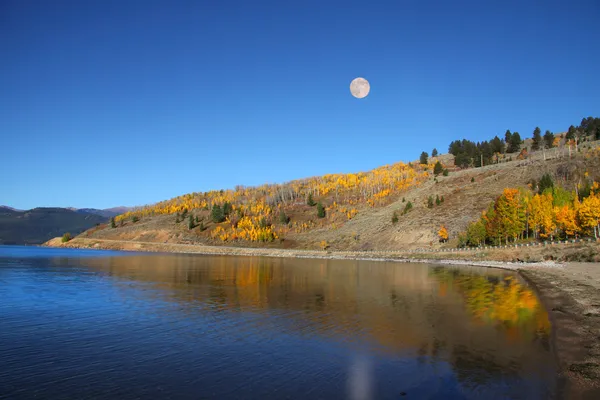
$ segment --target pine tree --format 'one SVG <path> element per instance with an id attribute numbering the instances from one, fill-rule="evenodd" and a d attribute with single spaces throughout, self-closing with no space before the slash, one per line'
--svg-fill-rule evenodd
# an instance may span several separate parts
<path id="1" fill-rule="evenodd" d="M 565 138 L 567 141 L 570 140 L 575 139 L 575 131 L 576 131 L 574 126 L 572 125 L 571 125 L 568 130 L 566 135 Z"/>
<path id="2" fill-rule="evenodd" d="M 518 132 L 514 132 L 511 136 L 510 138 L 510 142 L 509 147 L 507 150 L 508 153 L 515 153 L 520 151 L 521 139 L 520 135 Z"/>
<path id="3" fill-rule="evenodd" d="M 111 217 L 110 224 L 111 222 L 111 228 L 116 228 L 116 226 L 115 217 Z"/>
<path id="4" fill-rule="evenodd" d="M 436 195 L 435 203 L 438 207 L 441 203 L 441 201 L 439 195 Z"/>
<path id="5" fill-rule="evenodd" d="M 413 207 L 412 202 L 410 201 L 408 201 L 405 206 L 404 210 L 402 211 L 402 215 L 404 215 L 408 213 Z"/>
<path id="6" fill-rule="evenodd" d="M 229 216 L 232 210 L 232 204 L 227 201 L 223 203 L 222 210 L 223 214 L 225 217 Z"/>
<path id="7" fill-rule="evenodd" d="M 512 135 L 509 129 L 505 133 L 505 139 L 506 147 L 509 147 L 511 142 L 512 142 Z"/>
<path id="8" fill-rule="evenodd" d="M 307 200 L 307 205 L 311 206 L 311 207 L 316 205 L 316 204 L 313 199 L 312 193 L 309 193 Z"/>
<path id="9" fill-rule="evenodd" d="M 548 130 L 545 133 L 543 138 L 545 143 L 545 147 L 549 149 L 553 147 L 554 147 L 554 140 L 555 138 L 553 133 Z"/>
<path id="10" fill-rule="evenodd" d="M 394 211 L 392 215 L 392 219 L 391 220 L 392 224 L 396 224 L 398 221 L 399 220 L 398 215 L 396 211 Z"/>
<path id="11" fill-rule="evenodd" d="M 542 144 L 542 140 L 541 131 L 539 127 L 536 127 L 533 133 L 533 139 L 532 146 L 532 150 L 539 150 Z"/>
<path id="12" fill-rule="evenodd" d="M 190 230 L 194 229 L 195 226 L 194 219 L 193 215 L 190 214 L 189 216 L 188 229 Z"/>
<path id="13" fill-rule="evenodd" d="M 541 194 L 548 188 L 552 189 L 554 187 L 554 183 L 552 177 L 548 174 L 544 174 L 540 180 L 538 186 L 538 193 Z"/>
<path id="14" fill-rule="evenodd" d="M 431 194 L 428 198 L 427 205 L 428 208 L 433 208 L 434 204 L 434 200 L 432 195 Z"/>
<path id="15" fill-rule="evenodd" d="M 434 166 L 434 170 L 433 171 L 436 176 L 443 172 L 443 169 L 444 171 L 442 164 L 438 160 Z"/>
<path id="16" fill-rule="evenodd" d="M 431 156 L 434 157 L 438 156 L 438 151 L 435 147 L 432 151 Z"/>
<path id="17" fill-rule="evenodd" d="M 325 210 L 323 206 L 320 202 L 318 203 L 317 204 L 317 214 L 318 218 L 323 218 L 327 215 L 326 214 Z"/>
<path id="18" fill-rule="evenodd" d="M 213 222 L 218 223 L 223 222 L 225 219 L 225 215 L 224 217 L 223 211 L 220 205 L 216 204 L 212 206 L 211 214 L 211 218 Z"/>
<path id="19" fill-rule="evenodd" d="M 420 164 L 425 165 L 428 163 L 428 153 L 423 151 L 420 156 Z"/>
<path id="20" fill-rule="evenodd" d="M 288 216 L 285 214 L 284 210 L 281 210 L 279 215 L 279 219 L 280 223 L 284 225 L 288 224 L 290 220 Z"/>

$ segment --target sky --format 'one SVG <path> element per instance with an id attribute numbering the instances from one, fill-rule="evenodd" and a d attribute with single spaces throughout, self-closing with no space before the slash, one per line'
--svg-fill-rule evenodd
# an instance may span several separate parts
<path id="1" fill-rule="evenodd" d="M 536 126 L 559 133 L 588 116 L 600 116 L 600 3 L 596 1 L 315 1 L 273 1 L 1 0 L 0 9 L 0 203 L 22 209 L 44 206 L 105 208 L 149 204 L 187 193 L 279 182 L 329 173 L 356 172 L 395 162 L 416 160 L 422 151 L 445 151 L 454 139 L 487 140 L 509 129 L 529 138 Z M 371 94 L 362 100 L 352 97 L 348 88 L 352 79 L 359 76 L 370 80 Z"/>

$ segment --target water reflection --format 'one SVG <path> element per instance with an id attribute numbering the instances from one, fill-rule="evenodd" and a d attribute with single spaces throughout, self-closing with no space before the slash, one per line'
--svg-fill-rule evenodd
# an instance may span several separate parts
<path id="1" fill-rule="evenodd" d="M 463 363 L 488 371 L 485 375 L 493 376 L 493 371 L 515 372 L 525 368 L 533 371 L 546 355 L 534 343 L 547 349 L 550 327 L 547 314 L 532 290 L 511 272 L 473 267 L 450 268 L 419 265 L 357 261 L 287 259 L 172 256 L 163 256 L 117 258 L 84 260 L 89 266 L 126 280 L 147 283 L 145 295 L 179 302 L 185 307 L 193 307 L 196 312 L 249 312 L 277 317 L 270 321 L 282 329 L 305 335 L 319 335 L 370 346 L 372 350 L 397 353 L 410 352 L 426 363 L 430 357 L 449 360 L 460 370 Z"/>
<path id="2" fill-rule="evenodd" d="M 554 394 L 554 361 L 547 347 L 550 330 L 547 314 L 532 291 L 513 274 L 507 271 L 467 267 L 455 269 L 424 265 L 354 261 L 172 255 L 141 255 L 75 258 L 62 256 L 28 261 L 35 272 L 28 275 L 26 284 L 36 281 L 35 304 L 46 312 L 50 304 L 60 324 L 87 324 L 77 336 L 69 335 L 80 347 L 95 346 L 87 351 L 91 359 L 103 358 L 102 348 L 121 348 L 124 359 L 156 360 L 148 368 L 178 371 L 176 377 L 165 371 L 163 387 L 179 382 L 174 390 L 178 398 L 196 398 L 188 386 L 211 388 L 207 398 L 258 398 L 271 395 L 275 389 L 285 398 L 396 398 L 403 392 L 418 398 L 442 396 L 446 398 L 548 398 Z M 114 385 L 121 379 L 131 383 L 131 393 L 138 395 L 147 383 L 135 370 L 122 370 L 113 359 Z M 11 311 L 25 300 L 5 291 Z M 39 320 L 47 325 L 52 338 L 54 320 Z M 253 387 L 249 397 L 235 387 Z M 12 325 L 13 333 L 32 322 Z M 118 331 L 118 343 L 108 339 Z M 22 282 L 8 275 L 6 282 Z"/>

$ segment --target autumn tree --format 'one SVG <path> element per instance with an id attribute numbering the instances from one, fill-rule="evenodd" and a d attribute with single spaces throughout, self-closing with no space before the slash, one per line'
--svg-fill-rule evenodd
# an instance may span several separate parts
<path id="1" fill-rule="evenodd" d="M 317 204 L 317 214 L 318 218 L 323 218 L 327 215 L 326 214 L 325 210 L 323 206 L 320 202 L 318 203 Z"/>
<path id="2" fill-rule="evenodd" d="M 538 150 L 540 149 L 542 144 L 542 140 L 541 131 L 539 127 L 536 127 L 533 133 L 532 150 Z"/>
<path id="3" fill-rule="evenodd" d="M 437 161 L 434 166 L 434 167 L 433 171 L 436 176 L 443 172 L 444 170 L 442 164 L 441 165 L 440 161 Z"/>
<path id="4" fill-rule="evenodd" d="M 466 239 L 469 245 L 474 246 L 478 246 L 484 243 L 486 238 L 486 230 L 484 222 L 481 218 L 479 221 L 473 222 L 468 226 L 467 231 L 467 235 Z"/>
<path id="5" fill-rule="evenodd" d="M 594 193 L 592 193 L 582 201 L 577 213 L 577 217 L 582 228 L 588 232 L 591 232 L 597 240 L 600 236 L 600 196 Z"/>
<path id="6" fill-rule="evenodd" d="M 428 153 L 424 151 L 423 151 L 420 156 L 420 164 L 424 165 L 428 164 Z"/>
<path id="7" fill-rule="evenodd" d="M 448 232 L 446 228 L 442 225 L 439 230 L 438 233 L 439 238 L 440 242 L 446 242 L 448 239 Z"/>

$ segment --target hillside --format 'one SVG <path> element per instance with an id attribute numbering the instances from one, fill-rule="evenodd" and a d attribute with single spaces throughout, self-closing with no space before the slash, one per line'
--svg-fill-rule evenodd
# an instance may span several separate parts
<path id="1" fill-rule="evenodd" d="M 40 244 L 54 237 L 63 235 L 64 233 L 69 232 L 74 235 L 86 230 L 93 226 L 106 222 L 107 218 L 98 215 L 87 213 L 81 213 L 71 210 L 63 208 L 36 208 L 24 211 L 15 210 L 8 207 L 0 207 L 0 244 Z"/>
<path id="2" fill-rule="evenodd" d="M 496 154 L 484 157 L 484 167 L 462 169 L 454 165 L 455 155 L 446 154 L 431 158 L 423 165 L 417 162 L 388 165 L 363 173 L 349 174 L 334 174 L 293 181 L 284 184 L 247 187 L 185 195 L 117 216 L 114 228 L 108 224 L 88 230 L 81 237 L 102 239 L 254 247 L 348 250 L 389 250 L 439 246 L 438 231 L 441 225 L 447 226 L 451 244 L 456 244 L 458 234 L 466 230 L 506 188 L 520 188 L 531 191 L 529 185 L 547 173 L 566 190 L 574 190 L 583 183 L 600 181 L 600 142 L 592 142 L 593 136 L 580 138 L 577 148 L 562 135 L 556 137 L 554 148 L 532 151 L 531 140 L 521 141 L 521 152 L 513 154 Z M 434 175 L 436 161 L 441 161 L 446 172 Z M 429 196 L 443 198 L 439 205 L 428 206 Z M 403 213 L 409 201 L 413 208 Z M 324 208 L 319 218 L 318 203 Z M 395 211 L 398 217 L 396 224 L 392 220 Z"/>

